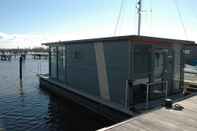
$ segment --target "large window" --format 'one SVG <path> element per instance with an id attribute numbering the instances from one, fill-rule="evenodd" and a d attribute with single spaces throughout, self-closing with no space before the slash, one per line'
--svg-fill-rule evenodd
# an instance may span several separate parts
<path id="1" fill-rule="evenodd" d="M 146 77 L 149 71 L 150 58 L 150 54 L 148 50 L 149 48 L 148 46 L 144 45 L 135 45 L 134 52 L 134 69 L 135 77 L 137 78 L 141 78 Z"/>
<path id="2" fill-rule="evenodd" d="M 65 46 L 59 46 L 58 49 L 58 80 L 62 82 L 66 81 L 65 80 L 65 65 L 66 67 L 65 62 Z"/>
<path id="3" fill-rule="evenodd" d="M 51 56 L 50 63 L 50 74 L 51 72 L 50 77 L 53 78 L 57 78 L 57 47 L 51 47 L 50 50 L 51 55 L 50 58 Z"/>
<path id="4" fill-rule="evenodd" d="M 165 63 L 164 65 L 165 54 L 166 56 L 167 54 L 161 49 L 159 49 L 154 52 L 153 53 L 154 69 L 153 67 L 154 78 L 161 78 L 163 74 L 164 70 Z"/>

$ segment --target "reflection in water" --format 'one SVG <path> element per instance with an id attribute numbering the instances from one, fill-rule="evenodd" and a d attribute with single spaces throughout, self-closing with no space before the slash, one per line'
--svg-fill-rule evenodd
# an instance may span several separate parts
<path id="1" fill-rule="evenodd" d="M 62 99 L 51 96 L 50 96 L 49 100 L 48 111 L 48 126 L 50 130 L 55 131 L 84 131 L 92 131 L 101 128 L 105 126 L 108 126 L 112 124 L 112 122 L 111 122 L 105 118 L 102 117 L 78 105 L 67 100 L 62 100 Z"/>
<path id="2" fill-rule="evenodd" d="M 24 95 L 23 88 L 23 80 L 19 80 L 17 85 L 17 89 L 18 93 L 20 96 Z"/>
<path id="3" fill-rule="evenodd" d="M 9 62 L 0 62 L 0 85 L 1 83 L 0 92 L 0 129 L 3 128 L 7 131 L 77 131 L 90 131 L 98 129 L 111 124 L 111 122 L 100 116 L 82 107 L 67 100 L 64 100 L 53 96 L 44 91 L 39 88 L 39 84 L 38 77 L 35 75 L 38 73 L 36 68 L 39 61 L 33 60 L 27 58 L 23 65 L 23 81 L 19 81 L 18 71 L 19 67 L 18 60 L 13 59 Z M 42 64 L 42 73 L 47 73 L 48 69 L 48 64 L 47 60 L 40 60 Z"/>

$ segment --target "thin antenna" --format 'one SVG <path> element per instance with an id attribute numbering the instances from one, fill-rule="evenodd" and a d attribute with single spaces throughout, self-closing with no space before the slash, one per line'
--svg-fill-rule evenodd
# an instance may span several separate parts
<path id="1" fill-rule="evenodd" d="M 137 4 L 138 16 L 138 34 L 140 37 L 141 29 L 141 19 L 142 5 L 142 0 L 138 0 Z"/>

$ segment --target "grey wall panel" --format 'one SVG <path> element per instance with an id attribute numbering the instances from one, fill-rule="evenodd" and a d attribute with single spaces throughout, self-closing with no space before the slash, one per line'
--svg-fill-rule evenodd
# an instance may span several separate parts
<path id="1" fill-rule="evenodd" d="M 65 83 L 65 77 L 66 79 L 65 74 L 65 66 L 66 68 L 65 59 L 65 46 L 58 46 L 57 50 L 58 48 L 58 58 L 57 56 L 58 60 L 58 64 L 57 69 L 58 67 L 57 71 L 58 69 L 58 79 L 61 83 Z"/>
<path id="2" fill-rule="evenodd" d="M 94 44 L 95 49 L 96 61 L 97 67 L 97 71 L 99 86 L 100 94 L 101 98 L 108 101 L 110 100 L 109 87 L 107 73 L 106 66 L 106 62 L 104 52 L 103 42 L 97 42 L 95 43 Z"/>
<path id="3" fill-rule="evenodd" d="M 150 58 L 151 53 L 148 51 L 151 47 L 150 45 L 146 45 L 140 44 L 135 43 L 134 48 L 134 73 L 133 77 L 135 77 L 132 79 L 136 80 L 135 79 L 147 78 L 148 76 L 148 74 L 150 71 L 151 70 L 149 66 L 150 66 L 151 62 L 150 64 L 151 60 Z"/>
<path id="4" fill-rule="evenodd" d="M 57 79 L 57 47 L 53 46 L 49 49 L 51 49 L 50 52 L 51 52 L 50 55 L 51 53 L 50 60 L 50 70 L 51 68 L 50 73 L 50 77 L 53 79 Z"/>
<path id="5" fill-rule="evenodd" d="M 129 60 L 128 62 L 129 56 L 129 45 L 127 40 L 123 41 L 120 41 L 104 42 L 105 60 L 106 60 L 107 71 L 110 95 L 112 101 L 123 105 L 125 102 L 125 93 L 126 81 L 128 78 L 128 72 Z"/>
<path id="6" fill-rule="evenodd" d="M 85 93 L 87 93 L 94 96 L 99 96 L 99 91 L 97 75 L 96 62 L 95 58 L 94 45 L 92 44 L 87 44 L 82 43 L 78 44 L 68 45 L 68 84 L 72 87 Z"/>

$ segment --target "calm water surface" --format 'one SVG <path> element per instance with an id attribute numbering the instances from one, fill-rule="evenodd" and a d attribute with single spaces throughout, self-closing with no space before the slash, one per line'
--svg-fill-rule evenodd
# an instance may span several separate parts
<path id="1" fill-rule="evenodd" d="M 11 61 L 0 61 L 0 128 L 3 128 L 7 131 L 69 131 L 90 131 L 98 129 L 109 125 L 113 123 L 108 120 L 97 115 L 90 111 L 82 107 L 67 100 L 64 100 L 53 96 L 44 91 L 39 88 L 39 82 L 36 73 L 48 73 L 48 64 L 47 60 L 33 60 L 29 57 L 23 64 L 23 81 L 21 84 L 19 81 L 19 72 L 18 70 L 19 66 L 17 58 Z"/>

